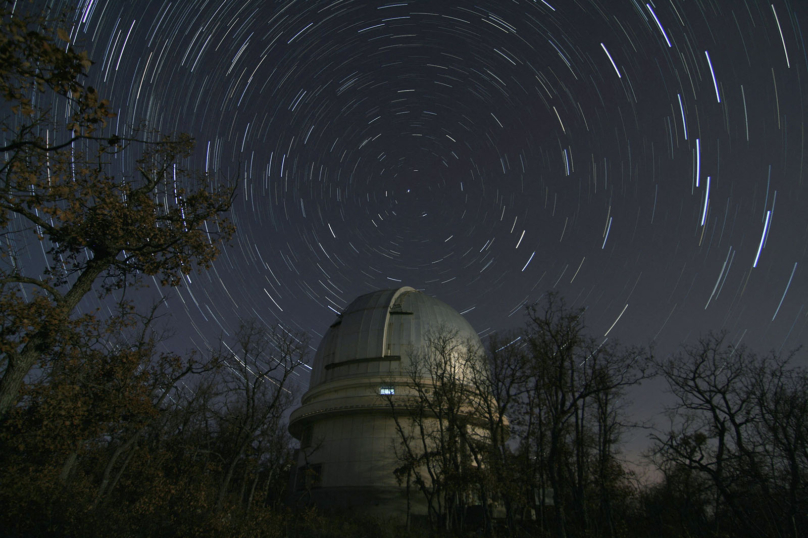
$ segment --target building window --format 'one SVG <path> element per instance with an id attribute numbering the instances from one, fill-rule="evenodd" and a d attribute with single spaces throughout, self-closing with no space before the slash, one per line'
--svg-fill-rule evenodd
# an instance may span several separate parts
<path id="1" fill-rule="evenodd" d="M 393 395 L 395 394 L 395 390 L 394 386 L 390 385 L 385 385 L 381 386 L 380 391 L 379 390 L 380 395 Z"/>

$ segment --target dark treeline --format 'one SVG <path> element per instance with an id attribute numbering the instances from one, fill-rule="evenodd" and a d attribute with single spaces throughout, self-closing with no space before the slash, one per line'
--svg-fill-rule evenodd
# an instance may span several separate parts
<path id="1" fill-rule="evenodd" d="M 387 396 L 391 407 L 406 407 L 397 423 L 401 444 L 398 456 L 404 464 L 400 472 L 425 496 L 433 525 L 449 530 L 463 527 L 470 505 L 490 506 L 492 510 L 477 510 L 484 529 L 492 532 L 496 523 L 508 535 L 615 536 L 626 520 L 626 501 L 635 485 L 617 457 L 620 435 L 625 428 L 625 391 L 649 375 L 650 357 L 647 350 L 622 347 L 613 343 L 599 344 L 584 332 L 582 312 L 569 310 L 559 296 L 550 294 L 541 303 L 527 307 L 525 329 L 507 336 L 491 336 L 486 353 L 440 329 L 430 334 L 426 351 L 413 358 L 407 382 L 417 395 L 416 402 L 397 402 L 398 396 Z M 441 419 L 439 425 L 430 428 L 431 416 Z"/>
<path id="2" fill-rule="evenodd" d="M 187 168 L 194 142 L 185 135 L 163 136 L 145 129 L 111 130 L 112 107 L 80 79 L 93 62 L 72 48 L 59 20 L 26 11 L 24 4 L 0 0 L 0 184 L 0 536 L 222 537 L 460 535 L 578 537 L 800 537 L 808 530 L 808 375 L 792 364 L 792 356 L 759 355 L 712 333 L 672 357 L 654 358 L 652 350 L 599 342 L 587 335 L 583 315 L 554 294 L 527 308 L 524 330 L 489 338 L 487 351 L 462 346 L 449 334 L 433 333 L 427 350 L 413 359 L 409 401 L 397 416 L 399 438 L 390 442 L 401 463 L 396 472 L 403 485 L 429 507 L 424 527 L 394 528 L 384 521 L 356 520 L 286 503 L 294 446 L 284 421 L 303 388 L 295 379 L 309 345 L 305 336 L 250 320 L 202 354 L 163 352 L 166 334 L 158 305 L 146 312 L 133 307 L 132 292 L 146 276 L 176 286 L 194 266 L 207 268 L 235 231 L 228 215 L 235 184 Z M 655 375 L 670 387 L 669 407 L 653 437 L 645 462 L 658 478 L 646 483 L 639 481 L 621 454 L 622 437 L 632 425 L 626 407 L 633 387 Z M 82 308 L 84 298 L 96 296 L 110 307 L 106 315 Z M 113 163 L 125 153 L 133 173 L 117 174 Z M 39 241 L 48 258 L 37 266 L 27 249 L 37 249 Z M 391 395 L 390 406 L 403 405 Z"/>
<path id="3" fill-rule="evenodd" d="M 94 342 L 83 339 L 50 353 L 21 392 L 19 402 L 4 418 L 0 432 L 0 506 L 0 534 L 14 536 L 276 536 L 294 521 L 285 521 L 282 509 L 287 486 L 291 446 L 283 418 L 293 400 L 290 379 L 299 366 L 307 348 L 306 338 L 244 322 L 229 345 L 225 341 L 206 358 L 155 353 L 162 335 L 150 329 L 159 321 L 150 315 L 129 330 L 120 332 L 121 317 L 106 327 L 118 335 L 97 335 Z"/>
<path id="4" fill-rule="evenodd" d="M 784 357 L 773 353 L 762 357 L 746 348 L 729 345 L 724 335 L 712 334 L 673 357 L 656 362 L 657 372 L 667 383 L 674 400 L 667 413 L 668 430 L 652 436 L 653 446 L 649 460 L 661 474 L 662 482 L 649 488 L 642 498 L 642 510 L 659 522 L 660 528 L 692 536 L 748 536 L 799 537 L 808 534 L 808 382 L 805 370 L 792 365 L 794 353 Z"/>
<path id="5" fill-rule="evenodd" d="M 727 344 L 722 335 L 712 335 L 666 359 L 655 359 L 647 349 L 601 344 L 586 334 L 581 311 L 567 308 L 560 296 L 550 295 L 528 308 L 523 331 L 490 338 L 484 355 L 440 331 L 430 334 L 428 350 L 414 358 L 409 384 L 417 396 L 398 417 L 400 438 L 391 444 L 402 464 L 395 472 L 414 496 L 424 496 L 431 510 L 426 525 L 394 528 L 382 521 L 359 520 L 287 503 L 294 444 L 286 432 L 285 416 L 302 388 L 291 380 L 309 348 L 305 337 L 247 321 L 207 356 L 160 354 L 157 308 L 141 316 L 128 311 L 83 330 L 48 353 L 26 380 L 16 405 L 3 419 L 0 439 L 0 528 L 6 536 L 306 536 L 459 535 L 576 537 L 657 536 L 735 536 L 798 537 L 804 534 L 808 501 L 808 376 L 786 357 L 764 356 Z M 621 436 L 631 427 L 626 404 L 632 385 L 658 375 L 669 385 L 671 395 L 663 429 L 656 429 L 644 461 L 658 477 L 640 482 L 621 455 Z M 439 417 L 441 428 L 412 428 L 428 424 L 426 417 Z M 387 395 L 391 406 L 403 404 Z"/>
<path id="6" fill-rule="evenodd" d="M 527 308 L 525 328 L 512 334 L 491 336 L 483 361 L 473 349 L 439 331 L 430 335 L 428 350 L 414 359 L 408 383 L 417 395 L 414 402 L 396 403 L 396 396 L 387 396 L 390 406 L 407 408 L 398 420 L 400 476 L 427 500 L 432 527 L 455 533 L 472 525 L 493 535 L 566 537 L 667 536 L 799 537 L 805 535 L 808 524 L 808 376 L 789 356 L 761 355 L 727 342 L 724 334 L 711 333 L 667 358 L 655 358 L 652 350 L 625 346 L 586 335 L 582 310 L 568 308 L 561 297 L 551 294 Z M 627 411 L 632 387 L 652 377 L 668 386 L 667 405 L 650 437 L 650 445 L 642 459 L 630 466 L 621 450 L 622 436 L 634 426 Z M 642 465 L 652 477 L 640 480 L 634 469 Z M 440 417 L 442 426 L 430 429 L 428 417 Z"/>

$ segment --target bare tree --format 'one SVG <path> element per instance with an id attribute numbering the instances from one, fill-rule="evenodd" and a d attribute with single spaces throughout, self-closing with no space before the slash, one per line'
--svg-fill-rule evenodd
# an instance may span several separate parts
<path id="1" fill-rule="evenodd" d="M 559 538 L 565 538 L 567 534 L 567 510 L 571 498 L 582 532 L 586 532 L 587 518 L 586 482 L 590 475 L 587 466 L 591 458 L 591 443 L 587 425 L 591 422 L 589 406 L 594 398 L 600 394 L 602 404 L 606 395 L 636 384 L 646 377 L 650 351 L 639 348 L 625 348 L 612 341 L 598 343 L 586 334 L 582 310 L 570 310 L 560 296 L 552 293 L 545 296 L 542 303 L 527 306 L 527 324 L 524 337 L 530 362 L 529 382 L 535 409 L 540 413 L 542 442 L 537 446 L 542 452 L 546 448 L 546 467 L 550 485 L 553 491 L 556 533 Z"/>
<path id="2" fill-rule="evenodd" d="M 770 369 L 756 380 L 756 404 L 760 412 L 759 432 L 761 446 L 765 446 L 774 484 L 770 492 L 779 511 L 783 536 L 791 535 L 796 538 L 805 534 L 799 530 L 808 528 L 808 450 L 808 374 L 804 370 L 788 369 L 776 367 Z"/>
<path id="3" fill-rule="evenodd" d="M 108 439 L 106 448 L 108 455 L 95 496 L 88 510 L 94 510 L 116 485 L 125 471 L 139 442 L 150 428 L 158 427 L 174 409 L 169 404 L 181 389 L 179 384 L 185 379 L 206 374 L 217 370 L 221 364 L 215 359 L 202 361 L 194 352 L 184 356 L 172 353 L 156 353 L 157 344 L 169 338 L 173 333 L 164 327 L 157 329 L 161 316 L 157 316 L 157 311 L 164 301 L 158 301 L 147 314 L 140 317 L 138 329 L 131 340 L 121 338 L 113 344 L 117 351 L 128 350 L 140 359 L 134 374 L 127 378 L 118 380 L 120 385 L 130 384 L 141 389 L 149 404 L 135 419 L 135 409 L 130 409 L 126 419 L 113 424 L 114 429 L 108 429 L 104 436 Z"/>
<path id="4" fill-rule="evenodd" d="M 499 500 L 504 508 L 509 531 L 512 535 L 516 533 L 516 506 L 525 506 L 528 502 L 530 487 L 525 488 L 532 480 L 525 480 L 524 467 L 518 464 L 518 456 L 509 445 L 512 423 L 509 418 L 516 415 L 518 423 L 527 388 L 528 372 L 526 357 L 521 336 L 510 334 L 501 335 L 495 333 L 488 338 L 486 359 L 473 361 L 469 381 L 476 396 L 470 401 L 474 407 L 473 415 L 484 422 L 485 440 L 479 445 L 485 472 L 487 487 L 491 495 Z"/>
<path id="5" fill-rule="evenodd" d="M 223 459 L 223 475 L 216 505 L 217 510 L 221 509 L 238 466 L 255 462 L 246 456 L 254 456 L 262 442 L 268 441 L 283 429 L 281 423 L 285 413 L 293 401 L 291 378 L 303 362 L 307 351 L 307 340 L 304 336 L 292 334 L 279 326 L 269 329 L 264 328 L 254 320 L 242 322 L 236 334 L 236 350 L 223 343 L 218 353 L 226 364 L 222 370 L 221 383 L 224 390 L 215 410 L 215 418 L 219 434 L 219 453 Z"/>
<path id="6" fill-rule="evenodd" d="M 654 457 L 659 466 L 676 465 L 701 474 L 709 480 L 713 490 L 713 531 L 760 536 L 798 536 L 798 519 L 805 505 L 805 451 L 807 400 L 805 374 L 789 365 L 794 353 L 785 356 L 771 355 L 761 356 L 744 347 L 727 344 L 725 333 L 710 333 L 693 346 L 685 347 L 682 352 L 657 364 L 675 399 L 669 410 L 672 420 L 671 432 L 653 436 L 656 448 Z"/>
<path id="7" fill-rule="evenodd" d="M 528 326 L 517 335 L 490 337 L 488 355 L 459 341 L 449 329 L 431 333 L 426 348 L 411 358 L 405 390 L 388 396 L 399 436 L 400 477 L 414 484 L 423 494 L 432 519 L 459 524 L 463 508 L 471 502 L 482 504 L 487 531 L 492 532 L 490 508 L 495 500 L 502 503 L 511 534 L 518 532 L 517 513 L 529 520 L 526 510 L 534 509 L 542 530 L 551 524 L 559 536 L 566 536 L 568 519 L 576 522 L 576 531 L 586 532 L 590 509 L 607 520 L 597 531 L 613 535 L 611 499 L 625 494 L 627 474 L 616 457 L 623 424 L 625 390 L 646 377 L 650 351 L 609 342 L 597 342 L 586 334 L 581 312 L 568 309 L 561 298 L 549 294 L 543 303 L 527 307 Z M 545 518 L 545 505 L 552 506 L 554 518 Z"/>
<path id="8" fill-rule="evenodd" d="M 424 497 L 430 520 L 435 524 L 440 523 L 448 530 L 462 525 L 466 508 L 475 496 L 485 508 L 489 502 L 489 489 L 484 477 L 486 466 L 484 459 L 491 438 L 484 419 L 479 414 L 481 396 L 476 390 L 474 381 L 484 369 L 484 356 L 477 346 L 458 337 L 457 332 L 445 327 L 435 327 L 427 334 L 425 349 L 418 350 L 409 357 L 409 367 L 404 373 L 407 382 L 395 396 L 387 395 L 400 441 L 397 452 L 401 465 L 397 471 L 402 480 L 413 481 Z"/>

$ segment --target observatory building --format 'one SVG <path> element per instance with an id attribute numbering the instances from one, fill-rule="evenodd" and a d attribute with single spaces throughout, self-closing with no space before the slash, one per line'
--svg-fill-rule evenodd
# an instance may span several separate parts
<path id="1" fill-rule="evenodd" d="M 391 402 L 406 396 L 412 357 L 425 349 L 430 331 L 450 331 L 458 341 L 481 347 L 480 339 L 469 323 L 454 309 L 441 301 L 409 287 L 376 291 L 356 298 L 328 329 L 315 355 L 308 392 L 302 398 L 302 404 L 290 417 L 289 431 L 300 443 L 292 487 L 296 498 L 324 508 L 355 509 L 362 514 L 398 518 L 427 511 L 418 501 L 423 496 L 417 491 L 412 491 L 408 502 L 405 486 L 398 483 L 393 471 L 401 465 L 396 456 L 396 446 L 399 442 Z"/>

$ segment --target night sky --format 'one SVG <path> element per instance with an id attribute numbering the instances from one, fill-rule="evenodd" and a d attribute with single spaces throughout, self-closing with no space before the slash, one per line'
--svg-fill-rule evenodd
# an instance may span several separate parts
<path id="1" fill-rule="evenodd" d="M 407 284 L 439 298 L 460 311 L 482 335 L 523 324 L 522 306 L 556 289 L 575 307 L 587 308 L 587 324 L 595 336 L 655 346 L 662 356 L 712 330 L 727 330 L 730 340 L 765 350 L 788 350 L 805 342 L 808 316 L 806 112 L 808 64 L 803 28 L 808 32 L 808 2 L 735 0 L 509 0 L 449 1 L 85 0 L 50 4 L 68 10 L 75 44 L 96 61 L 87 81 L 113 102 L 117 115 L 106 135 L 143 121 L 160 130 L 190 132 L 198 142 L 193 165 L 226 179 L 241 174 L 232 217 L 239 228 L 233 243 L 208 272 L 191 275 L 178 290 L 163 289 L 178 336 L 167 345 L 208 351 L 220 334 L 233 335 L 241 316 L 310 333 L 315 348 L 328 325 L 358 294 Z M 658 390 L 646 390 L 635 398 L 641 407 L 652 402 Z M 144 305 L 159 292 L 141 290 Z"/>

